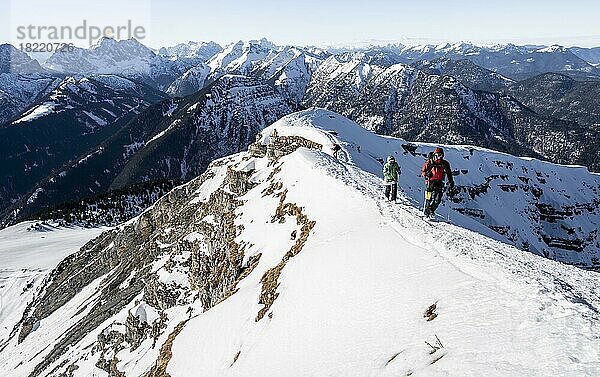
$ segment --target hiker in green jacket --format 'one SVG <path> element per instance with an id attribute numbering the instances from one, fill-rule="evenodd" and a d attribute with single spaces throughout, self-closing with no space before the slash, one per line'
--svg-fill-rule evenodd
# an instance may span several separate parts
<path id="1" fill-rule="evenodd" d="M 383 165 L 383 170 L 385 189 L 385 196 L 387 200 L 392 201 L 396 201 L 397 195 L 397 189 L 398 177 L 401 173 L 400 166 L 396 162 L 394 156 L 388 156 L 387 163 Z"/>

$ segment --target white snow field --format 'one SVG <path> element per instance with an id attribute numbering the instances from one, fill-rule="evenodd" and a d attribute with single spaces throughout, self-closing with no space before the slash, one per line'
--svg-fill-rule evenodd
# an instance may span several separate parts
<path id="1" fill-rule="evenodd" d="M 137 348 L 127 347 L 109 356 L 122 376 L 145 376 L 156 363 L 162 346 L 171 343 L 170 352 L 160 359 L 165 373 L 155 375 L 177 377 L 216 376 L 600 376 L 600 274 L 512 247 L 511 240 L 447 205 L 439 211 L 449 222 L 425 222 L 420 216 L 421 182 L 417 175 L 423 157 L 403 152 L 401 140 L 375 135 L 338 114 L 318 108 L 286 116 L 262 132 L 261 143 L 269 144 L 272 134 L 300 136 L 323 145 L 323 151 L 301 148 L 270 165 L 267 157 L 256 158 L 245 152 L 221 160 L 189 202 L 205 201 L 223 182 L 227 169 L 254 170 L 251 181 L 257 184 L 240 198 L 243 202 L 236 210 L 236 225 L 244 225 L 235 240 L 246 245 L 244 259 L 261 254 L 258 264 L 238 285 L 235 293 L 208 310 L 199 301 L 163 310 L 169 321 L 156 342 L 145 338 Z M 108 273 L 80 291 L 72 300 L 39 323 L 39 327 L 19 344 L 15 336 L 0 346 L 0 368 L 5 376 L 29 376 L 67 329 L 84 316 L 79 305 L 97 300 L 99 286 L 112 277 Z M 72 362 L 71 376 L 108 376 L 96 366 L 98 355 L 94 350 L 98 335 L 106 328 L 120 332 L 129 311 L 150 324 L 160 311 L 137 298 L 51 363 L 39 376 L 55 376 Z M 544 172 L 571 173 L 561 189 L 576 198 L 583 189 L 570 181 L 579 179 L 597 187 L 599 178 L 582 168 L 558 166 L 477 149 L 472 153 L 468 147 L 447 147 L 447 158 L 455 165 L 470 163 L 471 171 L 481 163 L 482 175 L 494 169 L 495 161 L 512 161 L 514 170 L 526 167 Z M 285 189 L 284 203 L 295 203 L 313 225 L 300 252 L 287 259 L 278 277 L 275 300 L 258 320 L 263 275 L 283 261 L 303 229 L 295 216 L 285 215 L 285 223 L 272 220 Z M 394 152 L 403 170 L 399 203 L 384 201 L 378 159 Z M 526 204 L 510 202 L 507 197 L 499 197 L 493 208 L 520 226 L 520 215 L 511 211 Z M 153 265 L 163 280 L 188 285 L 185 275 L 168 273 L 164 257 Z M 331 143 L 341 144 L 340 161 L 331 156 Z M 181 235 L 186 240 L 199 239 L 196 233 Z M 281 196 L 265 194 L 271 186 Z M 417 143 L 419 149 L 432 147 Z M 160 245 L 168 252 L 170 245 Z M 435 303 L 426 319 L 425 313 Z"/>
<path id="2" fill-rule="evenodd" d="M 369 153 L 383 153 L 371 144 L 363 128 L 337 114 L 321 110 L 314 110 L 288 116 L 263 132 L 267 136 L 275 129 L 282 135 L 299 135 L 327 146 L 334 141 L 342 144 L 346 162 L 338 162 L 327 154 L 301 149 L 284 158 L 278 178 L 288 190 L 287 199 L 303 207 L 316 225 L 302 252 L 288 263 L 280 278 L 279 295 L 272 307 L 273 317 L 255 324 L 260 278 L 266 269 L 276 264 L 285 248 L 271 246 L 276 235 L 263 229 L 264 221 L 257 221 L 266 210 L 258 197 L 261 190 L 253 191 L 257 197 L 248 197 L 240 223 L 248 224 L 245 231 L 253 233 L 257 247 L 263 254 L 258 268 L 239 285 L 240 290 L 221 304 L 188 322 L 173 344 L 173 357 L 167 370 L 171 376 L 403 376 L 569 376 L 598 375 L 600 371 L 599 275 L 523 252 L 477 233 L 446 223 L 429 224 L 420 218 L 416 209 L 407 204 L 395 205 L 382 201 L 379 178 L 362 170 L 369 165 Z M 422 315 L 434 302 L 439 317 L 428 323 Z M 434 354 L 426 342 L 434 344 L 437 336 L 445 347 Z M 354 149 L 358 140 L 361 144 L 361 155 Z M 405 170 L 415 167 L 400 163 Z"/>
<path id="3" fill-rule="evenodd" d="M 75 252 L 88 241 L 100 234 L 105 228 L 74 228 L 56 227 L 49 225 L 40 225 L 36 226 L 37 222 L 24 222 L 19 224 L 0 230 L 0 344 L 7 340 L 14 326 L 21 318 L 24 309 L 42 283 L 44 277 L 62 260 L 69 255 Z"/>

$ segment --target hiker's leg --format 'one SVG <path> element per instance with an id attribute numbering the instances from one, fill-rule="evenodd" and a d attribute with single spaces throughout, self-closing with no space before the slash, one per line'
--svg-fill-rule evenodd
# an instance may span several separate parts
<path id="1" fill-rule="evenodd" d="M 443 191 L 442 187 L 436 187 L 432 194 L 432 202 L 430 206 L 430 210 L 431 212 L 435 212 L 440 204 L 441 202 Z"/>
<path id="2" fill-rule="evenodd" d="M 425 215 L 428 216 L 430 212 L 431 198 L 432 193 L 429 186 L 426 186 L 426 189 L 424 195 L 425 195 L 424 212 Z"/>

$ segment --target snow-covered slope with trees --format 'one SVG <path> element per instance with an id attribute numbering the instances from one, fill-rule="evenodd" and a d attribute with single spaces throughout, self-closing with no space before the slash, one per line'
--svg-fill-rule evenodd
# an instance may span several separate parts
<path id="1" fill-rule="evenodd" d="M 452 60 L 447 58 L 439 58 L 432 61 L 424 60 L 411 64 L 415 67 L 426 72 L 441 75 L 448 75 L 454 77 L 466 86 L 476 90 L 481 90 L 493 92 L 503 92 L 515 81 L 503 76 L 502 75 L 479 66 L 467 59 Z"/>
<path id="2" fill-rule="evenodd" d="M 27 74 L 0 73 L 0 125 L 14 119 L 37 101 L 49 93 L 57 87 L 62 80 L 59 78 L 37 73 Z"/>
<path id="3" fill-rule="evenodd" d="M 190 180 L 203 172 L 212 160 L 246 149 L 259 131 L 292 111 L 275 89 L 252 78 L 232 75 L 225 75 L 200 92 L 188 97 L 162 101 L 149 108 L 92 147 L 83 151 L 80 157 L 55 169 L 52 174 L 41 177 L 20 200 L 15 202 L 5 213 L 0 223 L 11 224 L 26 219 L 40 211 L 66 201 L 72 201 L 105 193 L 112 189 L 121 189 L 138 183 L 158 181 L 167 179 L 179 182 Z"/>
<path id="4" fill-rule="evenodd" d="M 20 198 L 26 201 L 32 196 L 22 198 L 39 180 L 43 179 L 67 162 L 75 163 L 86 158 L 85 152 L 120 130 L 126 123 L 152 104 L 166 98 L 165 94 L 145 85 L 115 75 L 99 75 L 94 78 L 78 77 L 69 76 L 63 79 L 45 96 L 9 124 L 0 127 L 0 158 L 3 162 L 0 166 L 0 212 L 4 210 Z"/>
<path id="5" fill-rule="evenodd" d="M 0 366 L 8 376 L 96 375 L 147 376 L 316 376 L 447 376 L 598 375 L 600 370 L 598 273 L 537 256 L 541 242 L 531 242 L 529 253 L 510 246 L 508 237 L 489 228 L 487 222 L 499 222 L 510 212 L 512 223 L 522 225 L 529 214 L 520 212 L 531 198 L 523 188 L 504 190 L 499 186 L 521 176 L 530 178 L 529 189 L 542 190 L 538 199 L 564 204 L 597 198 L 598 177 L 581 168 L 559 166 L 468 147 L 447 147 L 447 157 L 460 172 L 456 177 L 463 199 L 470 184 L 486 181 L 490 186 L 467 201 L 449 203 L 439 212 L 452 223 L 423 221 L 419 215 L 420 183 L 415 174 L 430 146 L 375 135 L 338 114 L 318 109 L 291 114 L 265 130 L 248 151 L 215 161 L 203 175 L 170 192 L 139 217 L 101 235 L 59 264 L 36 291 L 19 322 L 0 345 Z M 399 204 L 385 202 L 381 196 L 380 158 L 395 153 L 403 170 Z M 572 262 L 591 260 L 598 247 L 597 242 L 584 251 L 548 254 L 558 259 L 568 256 Z M 578 214 L 582 230 L 597 229 L 597 207 Z M 453 208 L 465 209 L 477 204 L 485 217 L 479 220 Z M 545 231 L 569 219 L 542 220 Z M 338 161 L 331 156 L 331 143 L 342 145 Z M 546 189 L 540 179 L 554 184 Z"/>
<path id="6" fill-rule="evenodd" d="M 562 74 L 552 73 L 546 73 L 511 85 L 508 91 L 515 98 L 538 113 L 560 119 L 575 121 L 583 125 L 600 126 L 600 81 L 579 81 Z"/>

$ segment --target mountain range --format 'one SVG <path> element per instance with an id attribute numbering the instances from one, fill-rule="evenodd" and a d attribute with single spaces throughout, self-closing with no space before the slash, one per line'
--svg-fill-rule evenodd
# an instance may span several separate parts
<path id="1" fill-rule="evenodd" d="M 583 61 L 583 56 L 593 56 L 594 49 L 568 49 L 558 46 L 477 46 L 470 44 L 410 47 L 395 45 L 354 50 L 330 51 L 313 47 L 277 46 L 266 39 L 234 43 L 224 47 L 212 42 L 189 42 L 155 51 L 132 39 L 119 42 L 105 37 L 90 49 L 78 49 L 71 53 L 56 53 L 42 65 L 11 46 L 3 45 L 0 87 L 4 124 L 0 129 L 6 142 L 3 151 L 7 160 L 1 184 L 3 225 L 28 218 L 49 207 L 147 182 L 184 182 L 201 173 L 214 158 L 244 149 L 261 129 L 294 110 L 319 106 L 334 110 L 377 132 L 414 141 L 451 144 L 470 144 L 517 155 L 544 159 L 558 163 L 583 165 L 596 172 L 600 169 L 600 149 L 596 134 L 599 123 L 595 93 L 598 87 L 595 63 Z M 204 133 L 212 128 L 214 135 Z"/>
<path id="2" fill-rule="evenodd" d="M 521 156 L 543 157 L 559 163 L 588 165 L 592 170 L 598 171 L 600 159 L 598 138 L 593 127 L 538 114 L 509 95 L 472 89 L 464 84 L 480 86 L 501 85 L 507 91 L 518 85 L 492 72 L 479 69 L 473 76 L 472 63 L 451 63 L 455 67 L 460 65 L 465 67 L 457 77 L 434 73 L 428 64 L 425 70 L 403 64 L 396 64 L 386 68 L 370 64 L 361 56 L 346 60 L 336 56 L 327 59 L 314 74 L 306 92 L 304 105 L 331 109 L 342 114 L 379 133 L 395 135 L 409 140 L 451 144 L 472 144 Z M 518 97 L 528 100 L 540 94 L 534 91 L 529 97 L 523 94 Z M 443 70 L 444 62 L 439 62 L 438 72 Z M 556 102 L 556 108 L 562 108 L 564 103 Z"/>
<path id="3" fill-rule="evenodd" d="M 265 39 L 236 42 L 223 47 L 213 42 L 190 42 L 154 50 L 133 39 L 121 41 L 103 38 L 93 48 L 57 53 L 41 64 L 12 46 L 0 45 L 0 256 L 0 368 L 7 377 L 328 376 L 600 376 L 598 328 L 600 321 L 600 137 L 598 49 L 535 46 L 452 44 L 416 46 L 392 45 L 336 49 L 277 45 Z M 442 147 L 455 184 L 444 189 L 442 202 L 434 217 L 423 216 L 425 189 L 421 169 L 432 150 Z M 399 165 L 398 200 L 384 198 L 383 164 L 392 156 Z"/>
<path id="4" fill-rule="evenodd" d="M 202 173 L 212 160 L 245 149 L 259 131 L 282 116 L 291 112 L 290 108 L 274 89 L 251 78 L 232 75 L 225 75 L 197 94 L 181 99 L 169 99 L 158 102 L 136 116 L 120 124 L 86 154 L 83 158 L 70 161 L 62 166 L 54 164 L 52 173 L 39 180 L 20 201 L 16 201 L 5 213 L 7 222 L 14 222 L 36 213 L 47 207 L 140 183 L 165 180 L 186 181 Z M 23 153 L 13 152 L 22 160 Z M 86 133 L 84 137 L 91 137 L 94 133 Z M 15 161 L 15 171 L 21 166 Z M 27 175 L 33 180 L 40 176 Z M 77 146 L 82 147 L 82 142 L 77 142 Z M 7 157 L 8 161 L 17 159 Z"/>

